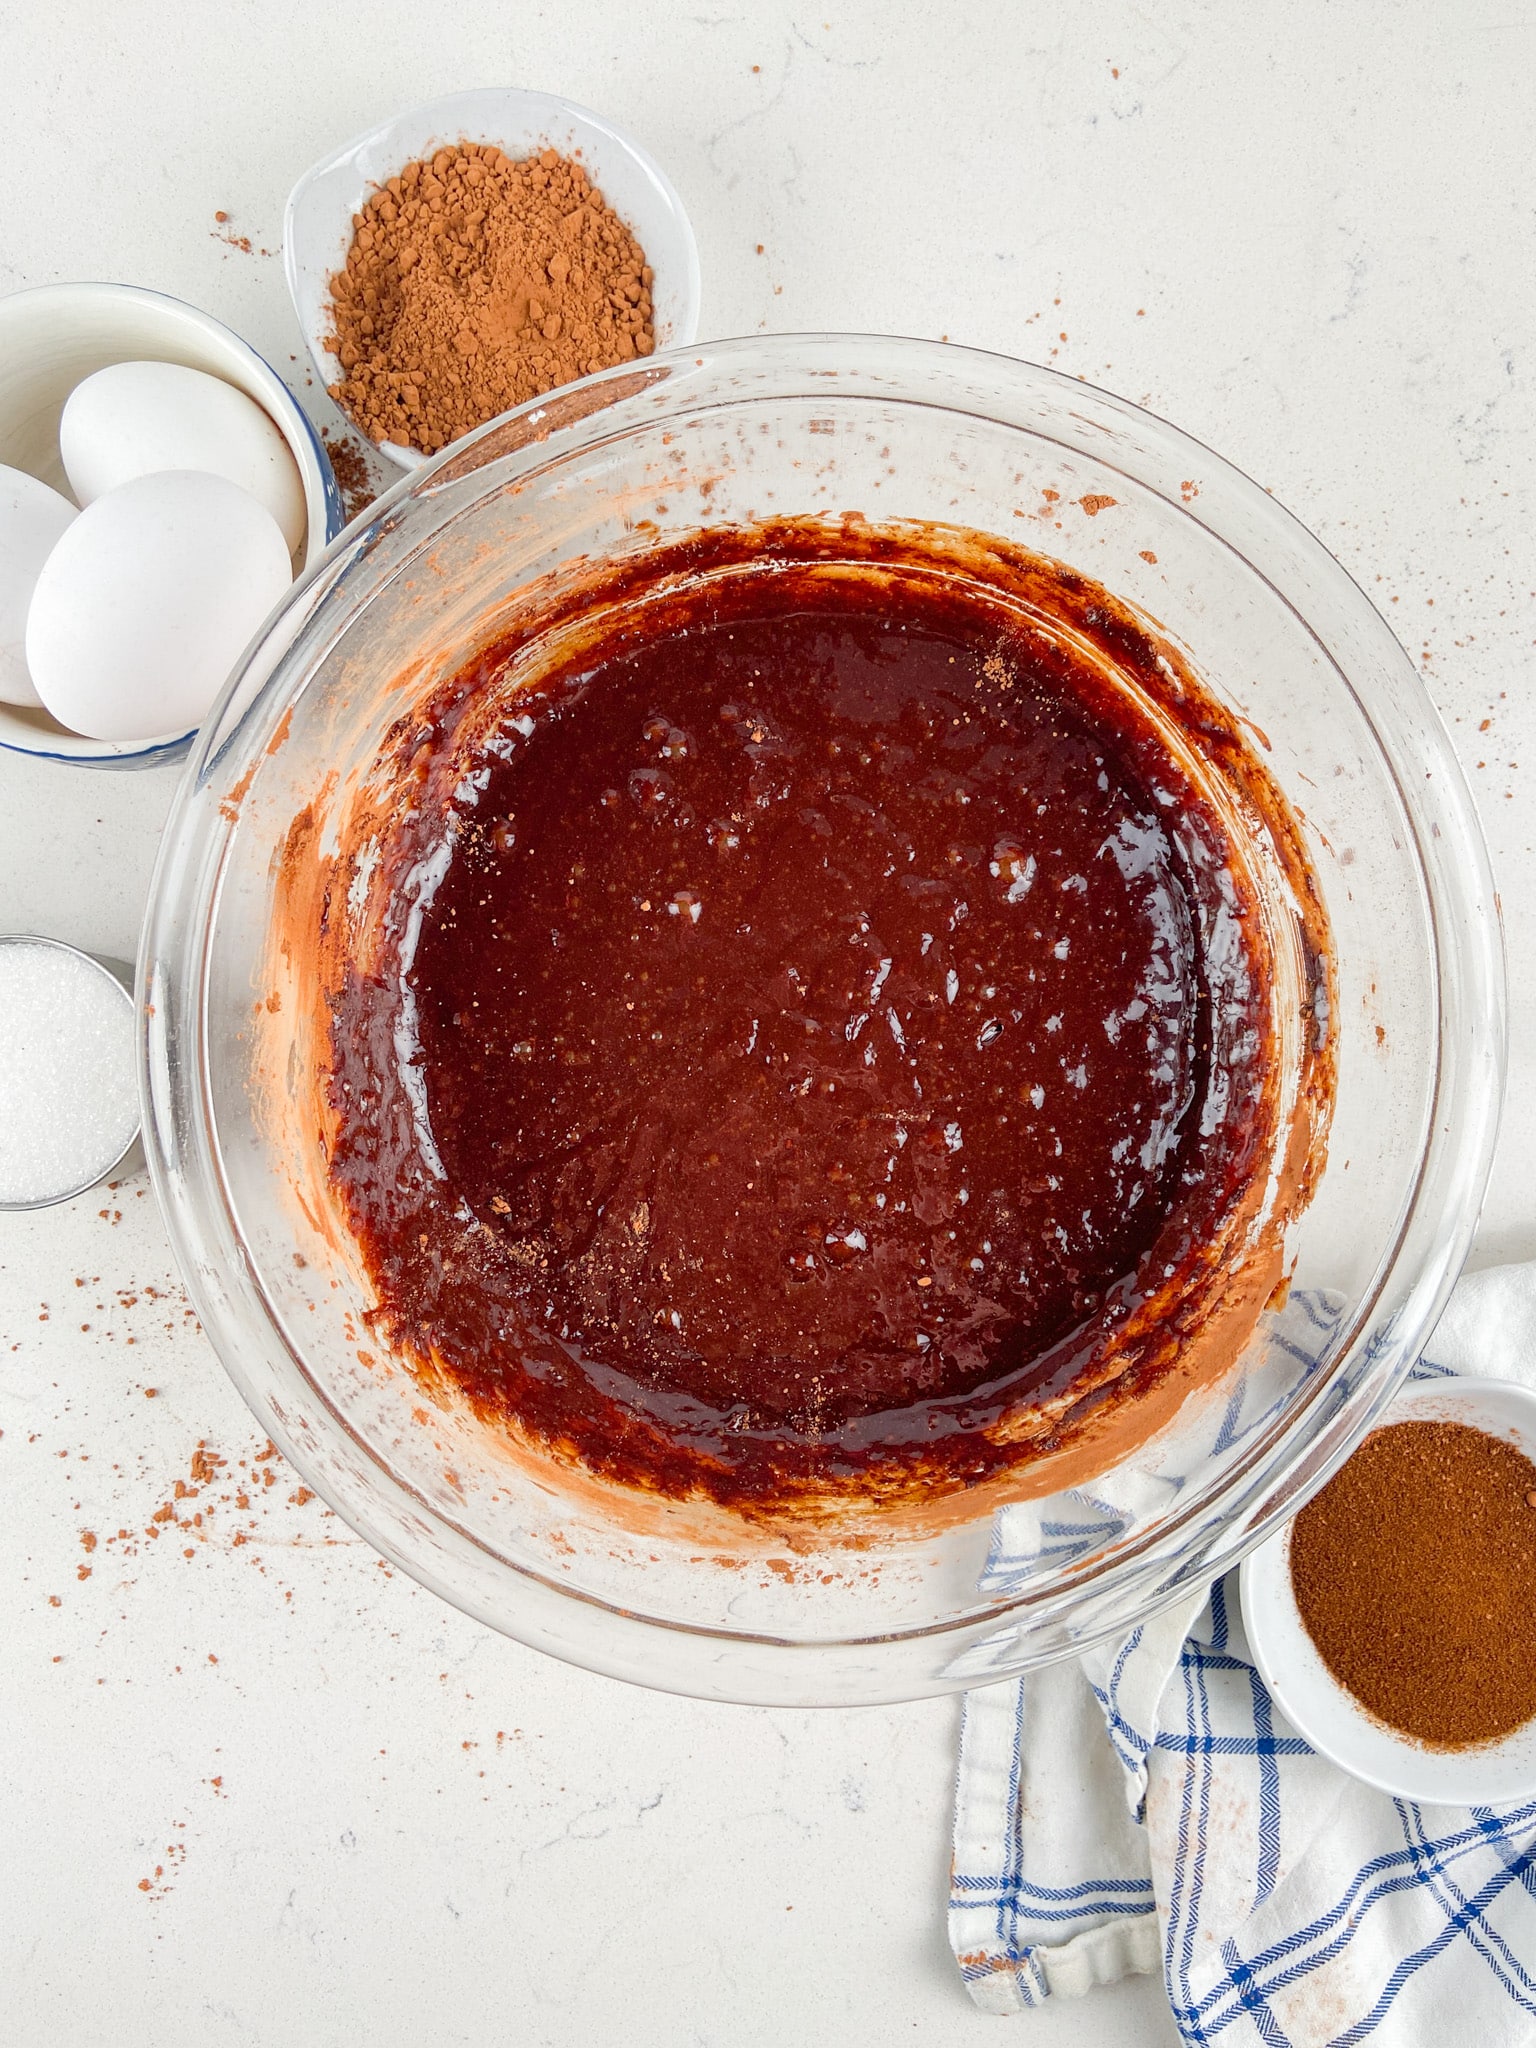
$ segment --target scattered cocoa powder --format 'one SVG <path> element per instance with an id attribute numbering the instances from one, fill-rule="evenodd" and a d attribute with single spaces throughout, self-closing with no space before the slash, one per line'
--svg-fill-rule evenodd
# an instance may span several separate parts
<path id="1" fill-rule="evenodd" d="M 209 232 L 212 238 L 219 239 L 230 247 L 244 254 L 258 253 L 265 258 L 273 253 L 265 247 L 256 250 L 249 236 L 237 233 L 229 227 L 231 216 L 227 210 L 219 209 L 214 212 L 215 228 Z"/>
<path id="2" fill-rule="evenodd" d="M 192 1456 L 190 1468 L 192 1478 L 200 1485 L 206 1485 L 214 1479 L 218 1469 L 225 1464 L 224 1458 L 212 1451 L 205 1441 L 200 1440 Z"/>
<path id="3" fill-rule="evenodd" d="M 379 494 L 367 457 L 358 444 L 349 437 L 325 432 L 321 436 L 342 499 L 344 516 L 349 525 Z"/>
<path id="4" fill-rule="evenodd" d="M 462 142 L 406 167 L 371 195 L 357 216 L 345 267 L 331 278 L 333 337 L 327 344 L 343 372 L 330 394 L 365 435 L 432 453 L 498 414 L 579 377 L 653 352 L 652 272 L 638 243 L 578 163 L 551 150 L 514 162 L 494 146 Z"/>
<path id="5" fill-rule="evenodd" d="M 1392 1424 L 1375 1432 L 1296 1519 L 1291 1536 L 1290 1569 L 1301 1618 L 1329 1670 L 1378 1719 L 1432 1747 L 1455 1748 L 1496 1739 L 1536 1714 L 1536 1466 L 1509 1442 L 1462 1423 L 1426 1420 Z"/>

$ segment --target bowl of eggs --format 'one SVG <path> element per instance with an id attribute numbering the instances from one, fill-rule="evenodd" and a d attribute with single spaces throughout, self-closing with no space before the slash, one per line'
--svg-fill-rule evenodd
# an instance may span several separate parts
<path id="1" fill-rule="evenodd" d="M 219 321 L 176 299 L 132 285 L 86 282 L 35 288 L 0 299 L 0 748 L 100 767 L 140 766 L 166 759 L 185 746 L 217 696 L 245 645 L 344 524 L 340 497 L 323 446 L 294 397 L 268 363 Z"/>

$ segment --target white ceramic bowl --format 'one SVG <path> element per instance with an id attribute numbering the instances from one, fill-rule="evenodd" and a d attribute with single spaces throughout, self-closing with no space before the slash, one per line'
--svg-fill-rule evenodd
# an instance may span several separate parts
<path id="1" fill-rule="evenodd" d="M 372 191 L 411 162 L 462 140 L 494 145 L 515 160 L 547 147 L 579 158 L 606 198 L 635 234 L 653 271 L 653 320 L 658 350 L 691 344 L 697 337 L 700 305 L 700 269 L 695 237 L 681 198 L 647 151 L 600 115 L 556 95 L 508 88 L 486 88 L 450 95 L 402 114 L 341 146 L 302 177 L 289 195 L 284 222 L 284 266 L 296 313 L 321 382 L 327 390 L 340 378 L 338 359 L 324 348 L 330 332 L 330 278 L 343 266 L 353 236 L 353 218 Z M 418 468 L 429 459 L 417 450 L 380 441 L 381 454 L 404 469 Z"/>
<path id="2" fill-rule="evenodd" d="M 1395 1796 L 1427 1803 L 1476 1806 L 1525 1799 L 1536 1793 L 1536 1717 L 1498 1741 L 1463 1749 L 1430 1748 L 1392 1731 L 1358 1704 L 1327 1669 L 1301 1619 L 1291 1586 L 1289 1522 L 1280 1534 L 1250 1555 L 1241 1568 L 1241 1598 L 1248 1643 L 1277 1707 L 1311 1746 L 1354 1776 Z M 1527 1456 L 1536 1459 L 1536 1394 L 1505 1380 L 1461 1377 L 1413 1382 L 1399 1393 L 1378 1427 L 1411 1419 L 1459 1422 L 1508 1439 Z"/>
<path id="3" fill-rule="evenodd" d="M 172 297 L 139 287 L 103 282 L 77 282 L 23 290 L 0 299 L 0 463 L 25 471 L 69 495 L 58 446 L 58 423 L 67 397 L 81 380 L 103 367 L 130 360 L 158 360 L 192 367 L 220 377 L 253 398 L 275 422 L 298 466 L 304 487 L 308 528 L 295 558 L 296 573 L 313 565 L 345 523 L 341 499 L 323 446 L 300 406 L 276 372 L 239 337 L 211 316 Z M 183 731 L 134 742 L 104 742 L 70 733 L 41 709 L 0 704 L 0 748 L 49 758 L 107 767 L 139 766 L 166 758 L 186 745 L 191 735 Z"/>

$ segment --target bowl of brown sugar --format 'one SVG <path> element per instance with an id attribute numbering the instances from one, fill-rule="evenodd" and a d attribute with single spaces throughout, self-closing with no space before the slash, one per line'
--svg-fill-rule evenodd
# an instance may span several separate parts
<path id="1" fill-rule="evenodd" d="M 701 275 L 693 230 L 675 188 L 645 150 L 602 117 L 555 95 L 490 87 L 452 95 L 405 113 L 350 141 L 304 174 L 291 193 L 284 218 L 284 262 L 294 306 L 318 374 L 340 409 L 390 460 L 409 470 L 501 414 L 584 377 L 696 339 Z"/>
<path id="2" fill-rule="evenodd" d="M 1396 1796 L 1434 1803 L 1480 1805 L 1529 1796 L 1536 1784 L 1536 1394 L 1510 1381 L 1469 1377 L 1415 1382 L 1398 1395 L 1387 1418 L 1279 1536 L 1249 1557 L 1241 1572 L 1243 1612 L 1251 1649 L 1278 1707 L 1312 1746 L 1351 1774 Z"/>

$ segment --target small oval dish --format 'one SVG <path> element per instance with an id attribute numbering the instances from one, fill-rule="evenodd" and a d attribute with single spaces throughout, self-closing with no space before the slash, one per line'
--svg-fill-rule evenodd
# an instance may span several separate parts
<path id="1" fill-rule="evenodd" d="M 370 193 L 410 162 L 459 141 L 494 145 L 516 160 L 548 147 L 579 160 L 641 244 L 654 274 L 652 293 L 657 350 L 691 344 L 698 334 L 701 274 L 695 236 L 680 197 L 660 167 L 639 144 L 603 117 L 557 95 L 507 88 L 486 88 L 450 95 L 402 114 L 349 141 L 304 174 L 292 190 L 285 211 L 283 250 L 285 272 L 296 314 L 319 379 L 328 391 L 341 375 L 338 360 L 325 346 L 332 332 L 329 280 L 344 264 L 353 234 L 353 219 Z M 402 469 L 418 469 L 430 458 L 413 448 L 378 441 L 379 452 Z"/>

